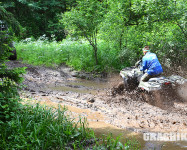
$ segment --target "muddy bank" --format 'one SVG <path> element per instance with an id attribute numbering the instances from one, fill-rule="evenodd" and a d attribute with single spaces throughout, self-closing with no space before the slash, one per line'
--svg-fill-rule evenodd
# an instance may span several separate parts
<path id="1" fill-rule="evenodd" d="M 179 101 L 177 97 L 173 97 L 172 104 L 166 102 L 165 106 L 169 106 L 163 108 L 147 103 L 138 92 L 134 91 L 130 93 L 125 91 L 119 94 L 112 94 L 111 89 L 113 86 L 120 82 L 121 78 L 117 75 L 110 75 L 106 78 L 105 76 L 93 77 L 90 75 L 81 74 L 82 77 L 80 78 L 90 78 L 91 80 L 77 78 L 77 76 L 80 76 L 80 73 L 74 71 L 66 66 L 62 66 L 55 69 L 43 67 L 36 67 L 29 65 L 25 65 L 18 61 L 12 61 L 8 62 L 8 67 L 27 67 L 27 74 L 24 75 L 25 80 L 24 83 L 25 87 L 23 89 L 20 93 L 22 97 L 32 98 L 36 99 L 40 101 L 49 101 L 68 105 L 73 106 L 84 109 L 91 109 L 89 110 L 100 112 L 107 116 L 104 120 L 104 122 L 111 124 L 123 129 L 128 129 L 132 131 L 141 132 L 151 131 L 168 132 L 187 132 L 187 101 Z"/>

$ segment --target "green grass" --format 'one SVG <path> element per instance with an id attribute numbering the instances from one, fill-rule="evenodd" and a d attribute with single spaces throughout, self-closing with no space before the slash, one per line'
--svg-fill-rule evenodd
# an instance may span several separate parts
<path id="1" fill-rule="evenodd" d="M 64 40 L 61 42 L 55 42 L 57 41 L 50 42 L 44 38 L 45 39 L 39 39 L 35 41 L 28 39 L 21 41 L 20 42 L 16 44 L 16 47 L 18 55 L 18 59 L 21 59 L 25 63 L 36 65 L 55 66 L 64 63 L 72 67 L 77 70 L 94 71 L 107 71 L 111 69 L 112 68 L 119 69 L 123 68 L 125 63 L 128 64 L 128 60 L 127 62 L 121 62 L 121 64 L 120 65 L 119 54 L 119 50 L 112 45 L 103 41 L 99 41 L 98 44 L 98 57 L 99 63 L 96 67 L 95 62 L 94 55 L 92 47 L 90 46 L 88 42 L 81 40 L 83 41 L 76 41 Z"/>
<path id="2" fill-rule="evenodd" d="M 65 115 L 66 109 L 64 108 L 53 109 L 51 108 L 39 106 L 39 103 L 35 106 L 26 106 L 17 114 L 13 120 L 1 126 L 0 133 L 0 147 L 4 149 L 62 149 L 65 147 L 75 147 L 79 146 L 80 147 L 84 145 L 87 139 L 93 138 L 94 136 L 93 132 L 86 127 L 86 122 L 81 120 L 81 119 L 77 122 Z"/>
<path id="3" fill-rule="evenodd" d="M 36 105 L 24 105 L 23 108 L 18 111 L 15 116 L 12 120 L 6 123 L 0 125 L 0 147 L 3 149 L 33 149 L 37 150 L 42 149 L 44 150 L 49 149 L 82 149 L 82 150 L 91 148 L 97 150 L 104 149 L 102 150 L 109 149 L 134 149 L 139 148 L 139 144 L 133 142 L 122 144 L 119 142 L 119 138 L 113 140 L 112 136 L 104 137 L 102 139 L 102 143 L 95 136 L 93 131 L 87 127 L 87 123 L 85 119 L 80 118 L 76 121 L 66 114 L 67 109 L 64 107 L 59 107 L 58 109 L 52 108 L 45 106 L 45 107 L 38 104 Z"/>

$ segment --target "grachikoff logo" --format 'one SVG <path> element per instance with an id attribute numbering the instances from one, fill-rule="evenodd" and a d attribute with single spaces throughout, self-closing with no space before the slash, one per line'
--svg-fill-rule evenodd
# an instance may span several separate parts
<path id="1" fill-rule="evenodd" d="M 164 133 L 149 132 L 147 133 L 143 133 L 143 139 L 146 141 L 187 141 L 187 133 L 174 133 L 176 132 Z"/>

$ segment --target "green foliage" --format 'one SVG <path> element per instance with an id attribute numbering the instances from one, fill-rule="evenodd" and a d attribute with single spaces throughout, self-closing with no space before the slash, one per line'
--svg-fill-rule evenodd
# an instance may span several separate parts
<path id="1" fill-rule="evenodd" d="M 14 18 L 13 14 L 12 14 L 8 12 L 1 6 L 0 5 L 0 20 L 3 21 L 4 21 L 8 24 L 10 25 L 8 26 L 11 26 L 13 30 L 16 34 L 17 36 L 20 32 L 20 25 L 18 21 Z M 1 2 L 0 4 L 1 5 Z"/>
<path id="2" fill-rule="evenodd" d="M 98 41 L 98 49 L 99 47 L 98 55 L 99 63 L 96 67 L 95 65 L 94 56 L 92 52 L 92 47 L 85 41 L 84 40 L 80 41 L 75 41 L 65 40 L 62 42 L 57 42 L 55 41 L 51 42 L 47 41 L 46 37 L 42 37 L 36 41 L 32 41 L 31 39 L 27 39 L 20 42 L 16 44 L 17 54 L 18 54 L 18 58 L 23 60 L 23 62 L 36 65 L 40 65 L 51 66 L 60 65 L 61 63 L 65 63 L 70 66 L 77 70 L 94 71 L 110 71 L 111 67 L 114 68 L 121 69 L 124 64 L 123 65 L 119 65 L 118 51 L 116 51 L 115 46 L 105 42 L 106 41 Z"/>
<path id="3" fill-rule="evenodd" d="M 102 21 L 104 13 L 103 3 L 97 0 L 80 0 L 76 2 L 78 3 L 76 7 L 71 9 L 71 11 L 67 12 L 62 16 L 63 18 L 61 21 L 65 26 L 69 33 L 70 34 L 71 34 L 74 36 L 81 36 L 87 39 L 89 43 L 93 48 L 93 52 L 95 59 L 96 65 L 98 65 L 98 61 L 97 50 L 98 52 L 97 45 L 97 34 L 99 29 L 99 25 Z"/>
<path id="4" fill-rule="evenodd" d="M 71 9 L 71 11 L 67 11 L 63 16 L 62 14 L 62 18 L 61 22 L 66 26 L 66 28 L 69 32 L 71 34 L 75 36 L 81 36 L 90 38 L 96 34 L 97 29 L 98 31 L 98 26 L 101 22 L 103 18 L 104 13 L 103 10 L 102 3 L 96 0 L 84 0 L 82 1 L 77 1 L 77 3 L 78 3 L 76 7 Z"/>
<path id="5" fill-rule="evenodd" d="M 87 127 L 87 121 L 83 118 L 79 118 L 75 122 L 75 118 L 71 119 L 67 112 L 67 108 L 58 106 L 58 109 L 45 106 L 38 105 L 25 104 L 18 112 L 11 121 L 6 124 L 1 125 L 0 132 L 0 147 L 4 149 L 82 149 L 86 149 L 93 148 L 94 150 L 107 149 L 133 149 L 138 149 L 140 145 L 136 142 L 132 141 L 128 141 L 124 144 L 119 142 L 119 136 L 115 140 L 110 136 L 96 139 L 93 131 Z M 92 141 L 90 146 L 88 143 Z M 101 145 L 101 140 L 103 141 Z"/>
<path id="6" fill-rule="evenodd" d="M 92 148 L 95 150 L 109 150 L 107 149 L 112 150 L 137 150 L 141 149 L 140 145 L 138 141 L 134 139 L 135 140 L 130 139 L 132 140 L 127 139 L 125 143 L 123 145 L 120 141 L 119 143 L 120 137 L 121 136 L 116 137 L 116 139 L 113 138 L 112 134 L 111 134 L 107 136 L 105 135 L 103 135 L 102 139 L 101 137 L 102 143 L 99 144 L 99 142 L 96 142 L 96 145 Z"/>
<path id="7" fill-rule="evenodd" d="M 21 34 L 21 38 L 25 38 L 28 37 L 33 36 L 36 38 L 45 34 L 49 37 L 53 34 L 57 40 L 60 40 L 65 37 L 63 29 L 64 31 L 63 25 L 60 25 L 58 20 L 58 16 L 59 14 L 68 10 L 73 6 L 74 6 L 76 1 L 74 0 L 44 0 L 46 1 L 41 0 L 37 1 L 33 0 L 16 0 L 12 1 L 8 0 L 1 0 L 2 4 L 2 5 L 7 11 L 11 12 L 24 28 L 25 29 Z"/>
<path id="8" fill-rule="evenodd" d="M 11 51 L 10 45 L 11 45 L 13 37 L 12 36 L 8 29 L 7 31 L 0 31 L 0 124 L 5 123 L 5 122 L 10 120 L 15 115 L 16 111 L 20 108 L 19 101 L 19 95 L 17 90 L 18 88 L 18 83 L 21 83 L 22 79 L 20 76 L 20 75 L 24 73 L 24 68 L 20 69 L 19 68 L 13 69 L 8 69 L 5 63 L 10 55 L 11 55 L 10 51 Z"/>
<path id="9" fill-rule="evenodd" d="M 6 65 L 2 63 L 1 65 L 0 63 L 0 121 L 1 119 L 0 123 L 2 123 L 10 120 L 16 113 L 19 108 L 20 110 L 20 105 L 19 101 L 20 101 L 19 95 L 17 89 L 18 91 L 18 86 L 17 84 L 22 82 L 23 79 L 19 76 L 24 73 L 24 68 L 8 69 L 7 69 Z"/>
<path id="10" fill-rule="evenodd" d="M 102 39 L 115 45 L 118 52 L 121 65 L 123 63 L 127 65 L 133 65 L 142 54 L 141 48 L 146 45 L 150 45 L 152 52 L 156 52 L 163 65 L 167 59 L 172 64 L 181 64 L 182 61 L 185 66 L 186 60 L 186 56 L 185 52 L 186 46 L 186 18 L 185 20 L 186 12 L 186 7 L 185 9 L 186 2 L 182 0 L 178 1 L 159 0 L 155 1 L 151 1 L 143 0 L 145 1 L 134 0 L 128 1 L 114 0 L 107 0 L 107 12 L 105 15 L 105 19 L 100 26 L 100 30 L 99 35 L 100 39 Z"/>
<path id="11" fill-rule="evenodd" d="M 18 59 L 22 59 L 24 63 L 25 62 L 35 65 L 41 65 L 52 66 L 56 64 L 58 65 L 59 64 L 63 62 L 63 54 L 60 49 L 64 47 L 59 43 L 55 41 L 51 42 L 49 42 L 47 37 L 46 36 L 42 36 L 36 41 L 32 41 L 31 37 L 24 40 L 15 45 L 17 50 L 18 55 Z"/>
<path id="12" fill-rule="evenodd" d="M 142 47 L 148 44 L 151 48 L 151 51 L 157 53 L 160 61 L 164 65 L 169 61 L 171 66 L 172 64 L 180 65 L 186 63 L 186 6 L 186 1 L 182 0 L 177 1 L 161 0 L 152 1 L 142 0 L 144 1 L 136 0 L 127 1 L 119 0 L 108 0 L 104 1 L 92 0 L 82 0 L 61 1 L 57 0 L 51 1 L 49 0 L 36 2 L 32 0 L 28 1 L 20 0 L 16 0 L 11 3 L 6 0 L 2 0 L 2 6 L 11 12 L 13 11 L 18 13 L 14 13 L 23 26 L 22 28 L 22 37 L 28 37 L 28 35 L 32 35 L 34 37 L 45 34 L 51 42 L 51 43 L 41 38 L 36 42 L 24 44 L 21 41 L 17 47 L 20 52 L 20 58 L 29 63 L 40 65 L 44 64 L 48 66 L 52 66 L 55 64 L 59 64 L 64 62 L 78 70 L 97 71 L 110 70 L 110 68 L 120 69 L 124 67 L 133 65 L 142 55 Z M 83 40 L 83 41 L 87 40 L 88 42 L 79 43 L 78 41 L 69 42 L 69 39 L 58 43 L 52 39 L 61 39 L 64 35 L 64 27 L 66 28 L 65 33 L 69 35 L 68 38 Z M 63 16 L 59 14 L 64 13 Z M 61 24 L 58 23 L 60 19 Z"/>
<path id="13" fill-rule="evenodd" d="M 55 109 L 41 106 L 37 104 L 36 106 L 25 105 L 16 115 L 13 120 L 9 122 L 5 125 L 0 127 L 0 147 L 4 149 L 59 149 L 63 149 L 66 147 L 68 149 L 74 146 L 79 147 L 79 144 L 84 147 L 86 141 L 94 136 L 93 131 L 86 127 L 86 122 L 80 119 L 76 122 L 72 119 L 66 113 L 66 108 L 61 108 Z"/>
<path id="14" fill-rule="evenodd" d="M 2 63 L 7 60 L 10 55 L 11 55 L 10 51 L 11 51 L 10 45 L 12 41 L 12 36 L 10 34 L 9 35 L 7 31 L 0 31 L 0 63 Z"/>
<path id="15" fill-rule="evenodd" d="M 15 82 L 8 78 L 0 78 L 0 124 L 4 123 L 5 122 L 10 120 L 14 116 L 16 112 L 20 107 L 19 101 L 20 101 L 18 92 L 17 91 L 17 86 Z"/>

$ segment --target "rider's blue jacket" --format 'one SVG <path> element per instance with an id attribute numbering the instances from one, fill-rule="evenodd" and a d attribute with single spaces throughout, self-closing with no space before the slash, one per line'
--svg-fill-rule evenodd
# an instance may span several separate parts
<path id="1" fill-rule="evenodd" d="M 142 59 L 142 66 L 140 70 L 144 72 L 145 72 L 146 69 L 148 71 L 146 72 L 150 75 L 156 75 L 162 73 L 163 71 L 161 64 L 160 64 L 158 59 L 155 53 L 147 52 L 143 58 Z"/>

